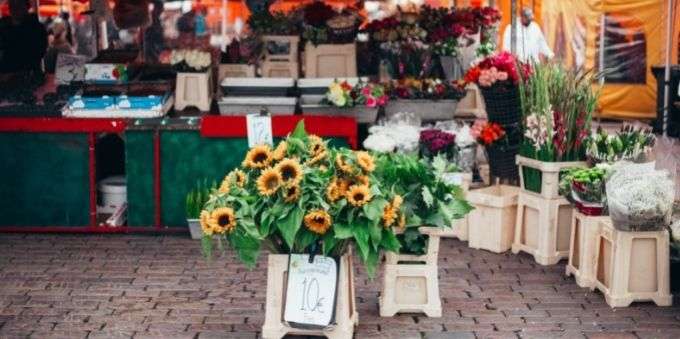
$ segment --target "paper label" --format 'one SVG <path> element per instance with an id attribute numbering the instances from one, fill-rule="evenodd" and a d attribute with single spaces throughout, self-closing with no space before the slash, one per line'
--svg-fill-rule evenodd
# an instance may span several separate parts
<path id="1" fill-rule="evenodd" d="M 247 129 L 248 143 L 249 147 L 253 147 L 259 145 L 265 144 L 272 145 L 273 143 L 272 125 L 270 116 L 265 116 L 258 114 L 250 114 L 246 116 L 247 122 Z"/>
<path id="2" fill-rule="evenodd" d="M 316 255 L 312 263 L 309 262 L 309 254 L 290 254 L 289 267 L 284 316 L 284 321 L 301 325 L 308 325 L 322 327 L 329 326 L 333 318 L 337 286 L 338 270 L 337 262 L 333 258 Z"/>

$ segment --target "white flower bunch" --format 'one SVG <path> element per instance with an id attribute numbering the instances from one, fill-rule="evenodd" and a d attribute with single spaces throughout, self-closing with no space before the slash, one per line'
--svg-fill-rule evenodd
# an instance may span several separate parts
<path id="1" fill-rule="evenodd" d="M 396 151 L 400 152 L 409 153 L 417 151 L 420 135 L 420 128 L 418 127 L 404 124 L 394 124 L 387 126 L 374 126 L 369 129 L 370 136 L 363 142 L 364 148 L 379 152 L 392 152 Z"/>
<path id="2" fill-rule="evenodd" d="M 172 65 L 176 65 L 182 62 L 186 63 L 188 67 L 196 71 L 202 71 L 208 68 L 211 64 L 211 53 L 194 49 L 190 50 L 180 49 L 182 50 L 172 50 L 170 58 L 170 62 Z"/>
<path id="3" fill-rule="evenodd" d="M 537 149 L 540 148 L 548 142 L 551 138 L 548 126 L 550 122 L 549 121 L 548 116 L 544 114 L 532 113 L 526 117 L 526 128 L 524 136 L 532 142 L 532 143 Z"/>

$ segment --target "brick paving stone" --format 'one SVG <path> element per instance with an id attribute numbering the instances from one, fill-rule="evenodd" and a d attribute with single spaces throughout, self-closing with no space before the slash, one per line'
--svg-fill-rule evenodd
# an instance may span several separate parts
<path id="1" fill-rule="evenodd" d="M 183 236 L 116 235 L 40 235 L 2 234 L 0 241 L 0 338 L 28 337 L 53 338 L 67 337 L 112 338 L 258 338 L 264 319 L 266 272 L 266 255 L 262 255 L 254 270 L 245 269 L 231 252 L 208 263 L 201 257 L 199 244 Z M 381 290 L 382 272 L 372 280 L 368 279 L 363 268 L 357 266 L 355 284 L 360 323 L 355 330 L 355 338 L 583 338 L 587 337 L 618 338 L 680 338 L 680 307 L 657 307 L 650 303 L 636 303 L 627 308 L 612 309 L 605 303 L 601 293 L 577 287 L 572 278 L 564 277 L 564 263 L 545 267 L 537 265 L 529 255 L 498 254 L 470 249 L 462 242 L 446 238 L 441 244 L 439 269 L 443 314 L 441 318 L 430 318 L 417 314 L 398 315 L 392 318 L 379 318 L 378 300 Z"/>

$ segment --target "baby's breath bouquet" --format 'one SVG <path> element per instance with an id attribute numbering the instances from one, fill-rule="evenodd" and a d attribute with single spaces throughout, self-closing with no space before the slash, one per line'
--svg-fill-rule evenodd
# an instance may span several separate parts
<path id="1" fill-rule="evenodd" d="M 383 188 L 374 175 L 376 164 L 372 155 L 366 152 L 330 147 L 318 136 L 306 134 L 302 121 L 292 134 L 273 148 L 267 145 L 256 146 L 249 150 L 241 166 L 227 174 L 220 187 L 213 191 L 200 216 L 201 225 L 205 234 L 202 244 L 207 256 L 212 252 L 214 238 L 220 246 L 224 240 L 236 251 L 240 259 L 249 267 L 254 267 L 262 246 L 274 253 L 312 253 L 333 256 L 345 254 L 351 242 L 355 244 L 368 272 L 372 276 L 378 263 L 381 250 L 398 251 L 400 246 L 392 227 L 406 222 L 401 207 L 403 198 Z"/>

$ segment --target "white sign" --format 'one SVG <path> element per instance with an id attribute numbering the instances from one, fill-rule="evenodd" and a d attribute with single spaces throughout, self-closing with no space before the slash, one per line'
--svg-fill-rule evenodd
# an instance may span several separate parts
<path id="1" fill-rule="evenodd" d="M 442 174 L 442 178 L 444 182 L 450 185 L 455 185 L 459 186 L 463 184 L 463 174 L 461 173 L 454 173 L 448 172 Z"/>
<path id="2" fill-rule="evenodd" d="M 290 254 L 288 280 L 286 295 L 286 302 L 284 314 L 284 321 L 304 325 L 309 325 L 323 327 L 329 326 L 333 316 L 337 288 L 338 266 L 333 258 L 316 255 L 312 263 L 309 262 L 309 254 Z"/>
<path id="3" fill-rule="evenodd" d="M 246 116 L 247 122 L 247 129 L 248 143 L 249 147 L 253 147 L 257 145 L 265 144 L 272 145 L 273 143 L 273 137 L 272 128 L 271 117 L 258 114 L 250 114 Z"/>

